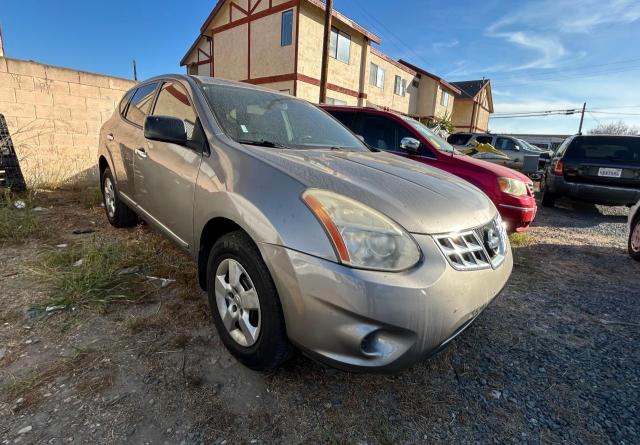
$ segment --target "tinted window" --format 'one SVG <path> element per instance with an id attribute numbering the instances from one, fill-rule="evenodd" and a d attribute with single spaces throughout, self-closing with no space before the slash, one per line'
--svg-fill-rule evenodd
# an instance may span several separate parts
<path id="1" fill-rule="evenodd" d="M 342 123 L 353 131 L 355 113 L 344 111 L 329 111 L 329 113 Z"/>
<path id="2" fill-rule="evenodd" d="M 447 140 L 450 144 L 455 145 L 466 145 L 469 141 L 471 137 L 471 135 L 463 134 L 454 134 L 449 136 Z"/>
<path id="3" fill-rule="evenodd" d="M 640 164 L 640 137 L 621 137 L 599 136 L 591 137 L 576 137 L 569 147 L 566 153 L 566 159 L 575 161 L 598 162 L 615 162 L 636 164 Z"/>
<path id="4" fill-rule="evenodd" d="M 359 139 L 323 111 L 307 102 L 277 93 L 241 87 L 205 83 L 202 87 L 217 120 L 227 135 L 243 143 L 263 143 L 267 141 L 293 148 L 304 149 L 338 147 L 361 151 L 368 151 Z"/>
<path id="5" fill-rule="evenodd" d="M 151 107 L 157 83 L 151 83 L 143 86 L 137 89 L 127 110 L 126 119 L 135 124 L 142 126 L 144 122 L 144 118 L 149 114 Z"/>
<path id="6" fill-rule="evenodd" d="M 133 89 L 126 93 L 126 94 L 121 101 L 119 107 L 120 114 L 123 115 L 128 104 L 131 98 L 135 92 L 137 90 Z"/>
<path id="7" fill-rule="evenodd" d="M 178 83 L 171 82 L 165 83 L 159 93 L 154 110 L 153 115 L 174 117 L 183 121 L 185 126 L 186 133 L 189 140 L 194 140 L 194 130 L 199 125 L 197 121 L 197 116 L 193 108 L 188 95 L 184 88 Z"/>
<path id="8" fill-rule="evenodd" d="M 293 26 L 293 10 L 289 10 L 282 13 L 281 34 L 281 46 L 288 46 L 292 44 Z"/>
<path id="9" fill-rule="evenodd" d="M 373 147 L 381 150 L 397 152 L 406 152 L 400 148 L 400 141 L 405 137 L 411 137 L 415 139 L 415 136 L 408 129 L 391 119 L 386 117 L 373 115 L 365 115 L 362 119 L 362 135 L 366 143 Z"/>
<path id="10" fill-rule="evenodd" d="M 512 139 L 508 138 L 498 137 L 496 141 L 495 147 L 499 150 L 515 150 L 516 146 L 515 142 Z"/>
<path id="11" fill-rule="evenodd" d="M 493 140 L 493 137 L 491 136 L 477 136 L 476 139 L 477 142 L 487 144 L 491 144 Z"/>

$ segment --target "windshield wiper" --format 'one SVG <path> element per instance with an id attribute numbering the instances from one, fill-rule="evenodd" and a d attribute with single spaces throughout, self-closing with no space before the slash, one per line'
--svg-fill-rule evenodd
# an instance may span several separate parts
<path id="1" fill-rule="evenodd" d="M 263 139 L 259 140 L 252 140 L 238 139 L 237 142 L 242 144 L 274 148 L 291 149 L 291 147 L 275 142 Z"/>

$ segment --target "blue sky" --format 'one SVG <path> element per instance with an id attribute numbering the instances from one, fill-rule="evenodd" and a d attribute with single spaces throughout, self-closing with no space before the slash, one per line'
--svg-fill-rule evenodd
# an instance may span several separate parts
<path id="1" fill-rule="evenodd" d="M 578 108 L 585 100 L 593 111 L 586 114 L 585 125 L 586 130 L 598 123 L 621 120 L 640 127 L 640 0 L 634 0 L 517 0 L 451 1 L 409 0 L 399 4 L 385 0 L 334 0 L 335 7 L 380 36 L 383 50 L 395 58 L 404 58 L 451 81 L 485 77 L 491 79 L 496 113 L 505 113 Z M 216 1 L 191 0 L 171 1 L 114 0 L 107 3 L 74 0 L 63 2 L 46 2 L 31 0 L 10 1 L 4 0 L 0 16 L 7 56 L 125 77 L 132 77 L 131 59 L 137 59 L 140 78 L 168 72 L 184 71 L 177 64 L 198 33 L 201 24 Z M 574 133 L 578 126 L 579 116 L 552 116 L 540 118 L 491 119 L 491 131 L 545 133 Z"/>

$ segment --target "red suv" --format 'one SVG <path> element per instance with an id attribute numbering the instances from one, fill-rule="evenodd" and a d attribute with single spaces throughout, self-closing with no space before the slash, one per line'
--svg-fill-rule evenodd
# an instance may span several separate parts
<path id="1" fill-rule="evenodd" d="M 497 207 L 510 232 L 525 232 L 536 215 L 537 210 L 532 183 L 528 177 L 511 169 L 463 155 L 421 123 L 408 117 L 395 113 L 372 108 L 322 105 L 322 107 L 356 134 L 361 136 L 369 146 L 394 153 L 441 169 L 467 180 L 487 194 Z"/>

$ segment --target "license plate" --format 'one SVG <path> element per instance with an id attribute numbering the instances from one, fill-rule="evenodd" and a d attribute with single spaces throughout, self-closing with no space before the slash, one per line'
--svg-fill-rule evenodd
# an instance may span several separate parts
<path id="1" fill-rule="evenodd" d="M 598 176 L 603 177 L 607 177 L 620 178 L 622 174 L 622 169 L 612 168 L 599 168 L 598 175 Z"/>

